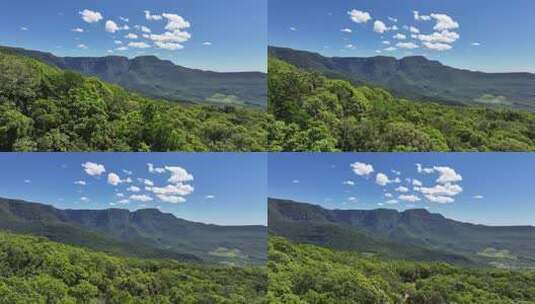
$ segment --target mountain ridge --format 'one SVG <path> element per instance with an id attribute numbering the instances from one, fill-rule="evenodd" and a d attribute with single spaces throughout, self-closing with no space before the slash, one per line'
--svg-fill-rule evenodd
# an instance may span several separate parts
<path id="1" fill-rule="evenodd" d="M 349 80 L 356 85 L 368 85 L 382 87 L 400 97 L 421 101 L 431 101 L 454 105 L 471 105 L 495 107 L 507 107 L 535 111 L 535 74 L 526 72 L 519 72 L 489 73 L 456 68 L 445 65 L 435 60 L 430 60 L 423 56 L 410 56 L 399 59 L 386 56 L 362 57 L 325 57 L 319 53 L 280 47 L 270 46 L 268 53 L 270 57 L 285 61 L 301 69 L 317 72 L 327 77 Z"/>
<path id="2" fill-rule="evenodd" d="M 164 60 L 152 55 L 139 56 L 132 58 L 114 55 L 99 57 L 62 57 L 54 55 L 53 53 L 8 46 L 0 46 L 1 49 L 32 58 L 61 69 L 79 72 L 86 75 L 98 77 L 105 81 L 120 85 L 130 90 L 140 93 L 149 97 L 165 99 L 172 101 L 190 102 L 199 103 L 246 104 L 260 106 L 265 106 L 267 97 L 266 90 L 266 81 L 267 77 L 265 73 L 253 71 L 239 72 L 219 72 L 190 68 L 178 65 L 168 60 Z"/>

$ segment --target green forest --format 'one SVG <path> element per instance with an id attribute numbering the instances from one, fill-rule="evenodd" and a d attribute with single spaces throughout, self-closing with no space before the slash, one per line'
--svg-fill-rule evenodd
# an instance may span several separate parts
<path id="1" fill-rule="evenodd" d="M 395 98 L 384 89 L 362 86 L 356 87 L 346 80 L 329 79 L 315 72 L 303 71 L 279 59 L 269 58 L 268 85 L 269 90 L 268 111 L 276 120 L 269 124 L 269 137 L 270 149 L 274 151 L 466 151 L 535 151 L 535 113 L 516 110 L 479 107 L 445 105 L 429 102 L 418 102 Z"/>
<path id="2" fill-rule="evenodd" d="M 86 77 L 74 72 L 54 68 L 32 59 L 1 49 L 0 54 L 0 125 L 0 151 L 253 151 L 266 150 L 266 129 L 267 118 L 264 109 L 240 106 L 202 105 L 151 100 L 125 90 L 118 86 L 106 83 L 94 77 Z"/>
<path id="3" fill-rule="evenodd" d="M 447 304 L 451 303 L 464 304 L 526 304 L 535 303 L 535 271 L 516 272 L 511 270 L 484 268 L 462 268 L 443 263 L 422 263 L 381 259 L 371 256 L 354 252 L 338 251 L 310 245 L 295 244 L 281 237 L 270 237 L 268 271 L 269 280 L 268 295 L 268 303 L 301 304 L 347 304 L 351 303 L 362 304 Z"/>
<path id="4" fill-rule="evenodd" d="M 236 303 L 251 304 L 265 303 L 267 277 L 264 267 L 236 267 L 180 263 L 172 260 L 146 260 L 111 256 L 106 254 L 52 242 L 42 237 L 26 236 L 0 232 L 0 304 L 16 304 L 39 303 L 48 304 L 63 303 L 115 303 L 119 304 L 138 303 L 157 303 L 197 304 Z"/>

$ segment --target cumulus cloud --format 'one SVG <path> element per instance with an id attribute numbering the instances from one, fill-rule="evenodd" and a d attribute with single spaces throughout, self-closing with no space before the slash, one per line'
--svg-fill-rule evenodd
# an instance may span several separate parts
<path id="1" fill-rule="evenodd" d="M 475 46 L 479 46 L 482 44 L 478 42 L 474 42 L 470 45 Z"/>
<path id="2" fill-rule="evenodd" d="M 408 202 L 414 202 L 422 200 L 417 196 L 415 195 L 401 195 L 397 198 L 400 200 Z"/>
<path id="3" fill-rule="evenodd" d="M 88 47 L 84 44 L 78 44 L 77 47 L 81 49 L 88 49 Z"/>
<path id="4" fill-rule="evenodd" d="M 481 195 L 476 195 L 472 197 L 475 199 L 481 199 L 485 198 Z"/>
<path id="5" fill-rule="evenodd" d="M 297 31 L 297 28 L 296 27 L 290 27 L 290 29 L 289 27 L 290 31 L 295 31 L 293 32 Z"/>
<path id="6" fill-rule="evenodd" d="M 128 49 L 128 47 L 122 46 L 123 47 L 119 47 L 114 50 L 118 51 L 127 51 Z"/>
<path id="7" fill-rule="evenodd" d="M 356 23 L 366 23 L 370 20 L 372 19 L 369 13 L 367 12 L 362 11 L 354 9 L 352 10 L 347 12 L 350 17 L 351 20 Z"/>
<path id="8" fill-rule="evenodd" d="M 436 43 L 424 42 L 423 45 L 428 49 L 438 51 L 446 51 L 452 49 L 452 46 L 447 44 L 441 43 Z"/>
<path id="9" fill-rule="evenodd" d="M 404 193 L 408 192 L 409 190 L 408 188 L 403 186 L 400 186 L 396 188 L 395 191 L 399 192 Z"/>
<path id="10" fill-rule="evenodd" d="M 420 15 L 419 11 L 413 11 L 413 15 L 415 20 L 420 21 L 427 21 L 431 20 L 431 16 L 425 15 Z"/>
<path id="11" fill-rule="evenodd" d="M 107 20 L 105 24 L 105 30 L 108 32 L 113 33 L 117 32 L 120 28 L 119 27 L 114 21 L 110 20 Z"/>
<path id="12" fill-rule="evenodd" d="M 210 46 L 213 44 L 211 42 L 205 41 L 207 42 L 203 42 L 202 45 L 206 46 Z"/>
<path id="13" fill-rule="evenodd" d="M 75 181 L 74 184 L 82 186 L 85 186 L 87 183 L 85 181 L 81 180 L 77 181 Z"/>
<path id="14" fill-rule="evenodd" d="M 383 195 L 387 198 L 391 198 L 394 196 L 390 193 L 386 193 Z"/>
<path id="15" fill-rule="evenodd" d="M 343 182 L 344 185 L 353 186 L 355 185 L 354 181 L 348 180 L 347 180 Z"/>
<path id="16" fill-rule="evenodd" d="M 394 47 L 388 47 L 383 50 L 385 51 L 389 51 L 387 52 L 395 51 L 398 49 Z"/>
<path id="17" fill-rule="evenodd" d="M 356 47 L 352 44 L 348 44 L 344 47 L 349 49 L 353 49 Z"/>
<path id="18" fill-rule="evenodd" d="M 388 17 L 388 20 L 392 22 L 397 23 L 398 21 L 398 19 L 393 17 Z"/>
<path id="19" fill-rule="evenodd" d="M 185 184 L 179 183 L 175 185 L 168 185 L 164 187 L 146 187 L 146 190 L 149 191 L 153 192 L 154 194 L 171 195 L 176 195 L 185 196 L 189 195 L 194 192 L 194 187 L 188 184 Z"/>
<path id="20" fill-rule="evenodd" d="M 168 180 L 169 183 L 177 184 L 179 183 L 191 181 L 194 179 L 193 175 L 191 174 L 185 169 L 181 167 L 175 166 L 166 166 L 165 169 L 171 173 L 171 177 Z"/>
<path id="21" fill-rule="evenodd" d="M 139 192 L 142 190 L 139 187 L 135 186 L 131 186 L 126 189 L 126 190 L 130 192 Z"/>
<path id="22" fill-rule="evenodd" d="M 401 33 L 397 33 L 397 34 L 393 36 L 393 38 L 399 40 L 403 40 L 407 39 L 407 36 Z"/>
<path id="23" fill-rule="evenodd" d="M 433 169 L 437 172 L 439 173 L 439 177 L 437 180 L 437 182 L 442 184 L 456 182 L 462 181 L 462 176 L 456 172 L 453 168 L 445 166 L 434 166 Z"/>
<path id="24" fill-rule="evenodd" d="M 357 200 L 357 198 L 352 196 L 351 196 L 347 198 L 347 201 L 352 202 L 356 202 Z"/>
<path id="25" fill-rule="evenodd" d="M 340 32 L 351 33 L 352 33 L 352 30 L 348 28 L 344 28 L 340 30 L 342 31 Z"/>
<path id="26" fill-rule="evenodd" d="M 145 10 L 144 12 L 146 20 L 155 21 L 161 20 L 164 18 L 160 15 L 152 15 L 150 11 L 149 10 Z"/>
<path id="27" fill-rule="evenodd" d="M 418 163 L 416 164 L 417 170 L 417 172 L 420 173 L 430 174 L 434 172 L 434 169 L 432 168 L 427 168 L 422 166 L 422 165 Z"/>
<path id="28" fill-rule="evenodd" d="M 386 174 L 382 173 L 378 173 L 376 176 L 376 183 L 381 186 L 385 186 L 390 183 L 392 182 Z"/>
<path id="29" fill-rule="evenodd" d="M 166 24 L 165 29 L 172 31 L 180 30 L 188 28 L 191 26 L 190 22 L 184 19 L 183 17 L 176 14 L 172 14 L 164 13 L 163 15 L 168 21 L 167 26 Z"/>
<path id="30" fill-rule="evenodd" d="M 409 30 L 410 32 L 416 34 L 420 33 L 419 29 L 415 27 L 411 26 L 410 25 Z"/>
<path id="31" fill-rule="evenodd" d="M 425 194 L 425 198 L 431 202 L 443 204 L 450 203 L 454 202 L 454 199 L 450 197 L 446 196 L 445 196 L 426 195 Z"/>
<path id="32" fill-rule="evenodd" d="M 120 15 L 119 19 L 124 22 L 128 22 L 127 23 L 129 22 L 129 18 L 128 18 L 121 16 Z"/>
<path id="33" fill-rule="evenodd" d="M 406 49 L 415 49 L 419 47 L 419 46 L 412 42 L 400 42 L 395 45 L 399 48 Z"/>
<path id="34" fill-rule="evenodd" d="M 458 33 L 446 30 L 439 32 L 435 32 L 431 34 L 428 35 L 422 34 L 417 35 L 417 39 L 418 39 L 425 42 L 436 43 L 452 43 L 459 39 L 461 37 Z"/>
<path id="35" fill-rule="evenodd" d="M 139 48 L 143 49 L 146 48 L 150 48 L 150 45 L 146 44 L 148 43 L 142 42 L 131 42 L 127 45 L 134 48 Z"/>
<path id="36" fill-rule="evenodd" d="M 151 29 L 145 26 L 141 26 L 140 28 L 142 32 L 146 33 L 150 33 L 152 32 Z"/>
<path id="37" fill-rule="evenodd" d="M 73 32 L 82 33 L 84 32 L 84 29 L 80 28 L 73 28 L 72 30 Z"/>
<path id="38" fill-rule="evenodd" d="M 432 15 L 430 16 L 436 20 L 436 24 L 434 27 L 435 30 L 440 31 L 459 28 L 459 26 L 458 22 L 454 21 L 451 17 L 445 14 L 431 14 Z"/>
<path id="39" fill-rule="evenodd" d="M 412 181 L 412 185 L 415 186 L 419 187 L 423 185 L 424 184 L 420 181 L 416 179 L 413 179 Z"/>
<path id="40" fill-rule="evenodd" d="M 91 162 L 87 162 L 81 165 L 83 167 L 85 172 L 89 175 L 94 176 L 99 176 L 105 172 L 106 170 L 104 166 L 104 165 L 99 164 Z"/>
<path id="41" fill-rule="evenodd" d="M 415 191 L 422 192 L 420 193 L 425 194 L 437 196 L 455 196 L 462 192 L 464 190 L 463 189 L 460 185 L 448 183 L 443 185 L 442 184 L 438 184 L 432 187 L 415 187 Z"/>
<path id="42" fill-rule="evenodd" d="M 155 166 L 151 163 L 147 163 L 149 173 L 164 173 L 166 170 L 163 168 L 153 167 Z"/>
<path id="43" fill-rule="evenodd" d="M 363 163 L 359 162 L 355 162 L 350 165 L 354 173 L 360 176 L 367 176 L 375 171 L 372 165 L 370 164 Z"/>
<path id="44" fill-rule="evenodd" d="M 80 198 L 81 201 L 86 202 L 90 200 L 90 199 L 84 196 Z"/>
<path id="45" fill-rule="evenodd" d="M 382 22 L 383 21 L 377 20 L 374 23 L 373 30 L 377 33 L 383 34 L 384 33 L 390 29 Z"/>
<path id="46" fill-rule="evenodd" d="M 158 48 L 172 51 L 177 50 L 183 49 L 184 47 L 183 45 L 176 43 L 169 43 L 156 41 L 155 44 Z"/>
<path id="47" fill-rule="evenodd" d="M 151 196 L 144 194 L 140 195 L 131 195 L 129 198 L 130 200 L 135 201 L 146 202 L 153 201 L 153 198 Z"/>
<path id="48" fill-rule="evenodd" d="M 122 193 L 116 193 L 116 196 L 120 198 L 124 197 L 124 194 Z"/>
<path id="49" fill-rule="evenodd" d="M 119 176 L 115 173 L 111 172 L 113 173 L 109 173 L 107 179 L 108 184 L 115 186 L 116 186 L 123 182 Z"/>
<path id="50" fill-rule="evenodd" d="M 389 205 L 398 204 L 398 200 L 393 199 L 391 200 L 386 201 L 386 204 L 391 204 Z"/>
<path id="51" fill-rule="evenodd" d="M 127 175 L 132 175 L 133 173 L 133 172 L 129 170 L 123 169 L 122 172 Z"/>
<path id="52" fill-rule="evenodd" d="M 392 42 L 386 40 L 381 42 L 386 45 L 390 45 L 391 43 Z"/>
<path id="53" fill-rule="evenodd" d="M 161 195 L 157 195 L 157 198 L 163 202 L 174 204 L 182 203 L 186 201 L 186 199 L 182 197 L 178 196 Z"/>
<path id="54" fill-rule="evenodd" d="M 84 9 L 84 10 L 79 12 L 79 13 L 82 17 L 83 20 L 88 23 L 95 23 L 101 21 L 103 18 L 102 14 L 100 12 L 88 10 L 89 9 Z"/>
<path id="55" fill-rule="evenodd" d="M 125 38 L 134 40 L 139 38 L 137 34 L 131 33 L 130 33 L 126 35 Z"/>
<path id="56" fill-rule="evenodd" d="M 208 199 L 215 199 L 215 195 L 206 195 L 205 198 Z"/>

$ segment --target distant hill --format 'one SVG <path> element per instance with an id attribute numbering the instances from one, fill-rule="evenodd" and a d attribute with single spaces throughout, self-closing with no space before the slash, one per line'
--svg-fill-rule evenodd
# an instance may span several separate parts
<path id="1" fill-rule="evenodd" d="M 465 70 L 446 66 L 437 61 L 429 60 L 422 56 L 414 56 L 397 59 L 393 57 L 380 56 L 363 58 L 355 57 L 325 57 L 317 53 L 277 47 L 269 47 L 269 55 L 284 61 L 303 69 L 318 72 L 328 77 L 347 79 L 358 85 L 364 84 L 383 87 L 398 96 L 420 101 L 435 101 L 449 104 L 472 105 L 502 106 L 535 111 L 535 74 L 527 73 L 488 73 Z"/>
<path id="2" fill-rule="evenodd" d="M 152 98 L 160 98 L 173 101 L 221 103 L 228 104 L 250 104 L 260 106 L 266 106 L 267 94 L 266 84 L 267 78 L 266 74 L 258 72 L 234 72 L 224 73 L 192 69 L 176 65 L 170 61 L 160 59 L 154 56 L 142 56 L 131 59 L 119 56 L 95 57 L 58 57 L 50 53 L 24 49 L 20 48 L 0 47 L 0 49 L 9 50 L 18 54 L 30 57 L 61 69 L 76 71 L 91 76 L 96 76 L 105 81 L 120 85 L 127 89 L 138 92 Z"/>
<path id="3" fill-rule="evenodd" d="M 122 255 L 149 258 L 171 258 L 179 260 L 202 260 L 238 264 L 259 264 L 265 262 L 267 235 L 265 226 L 219 226 L 192 222 L 177 218 L 171 214 L 163 213 L 156 209 L 145 209 L 132 212 L 122 209 L 92 210 L 61 210 L 47 205 L 0 198 L 0 228 L 11 232 L 45 236 L 54 241 Z"/>
<path id="4" fill-rule="evenodd" d="M 439 214 L 433 214 L 424 209 L 407 210 L 403 212 L 389 209 L 365 210 L 328 210 L 318 206 L 290 201 L 269 199 L 269 232 L 292 240 L 339 249 L 376 253 L 390 257 L 401 257 L 423 261 L 436 260 L 459 263 L 473 262 L 482 265 L 488 265 L 514 267 L 535 267 L 535 227 L 525 226 L 499 227 L 469 224 L 448 219 Z M 425 254 L 425 259 L 417 255 Z"/>

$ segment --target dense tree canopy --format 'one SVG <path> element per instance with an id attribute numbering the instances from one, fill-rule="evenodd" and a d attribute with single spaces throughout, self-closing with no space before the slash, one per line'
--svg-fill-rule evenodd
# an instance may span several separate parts
<path id="1" fill-rule="evenodd" d="M 115 303 L 119 304 L 138 303 L 163 303 L 206 304 L 265 303 L 266 279 L 265 269 L 261 267 L 244 268 L 208 265 L 199 265 L 160 260 L 141 260 L 109 256 L 105 254 L 52 242 L 40 237 L 22 236 L 0 232 L 0 304 L 52 303 Z"/>
<path id="2" fill-rule="evenodd" d="M 95 78 L 89 78 L 73 72 L 56 69 L 32 59 L 13 54 L 6 50 L 0 50 L 0 130 L 0 151 L 251 151 L 266 150 L 266 115 L 263 109 L 235 106 L 189 105 L 150 100 L 128 92 L 118 86 L 107 84 Z"/>
<path id="3" fill-rule="evenodd" d="M 269 59 L 269 112 L 275 118 L 268 124 L 270 148 L 275 151 L 478 151 L 535 151 L 535 113 L 515 110 L 443 105 L 429 102 L 417 102 L 394 98 L 391 94 L 381 88 L 356 87 L 344 80 L 328 79 L 316 73 L 300 70 L 285 62 L 277 59 Z"/>
<path id="4" fill-rule="evenodd" d="M 440 263 L 422 263 L 399 261 L 387 261 L 353 252 L 338 251 L 310 245 L 298 245 L 279 237 L 270 237 L 268 271 L 269 278 L 268 299 L 271 304 L 337 304 L 341 303 L 372 304 L 400 303 L 415 304 L 446 304 L 450 303 L 465 304 L 524 304 L 535 303 L 535 271 L 517 272 L 507 270 L 491 269 L 462 268 Z"/>

